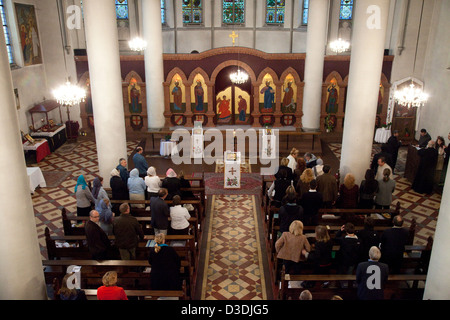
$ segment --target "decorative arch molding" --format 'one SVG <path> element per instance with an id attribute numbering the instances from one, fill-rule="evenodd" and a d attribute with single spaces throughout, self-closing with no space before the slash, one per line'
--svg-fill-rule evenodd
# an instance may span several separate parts
<path id="1" fill-rule="evenodd" d="M 342 87 L 347 86 L 348 82 L 348 76 L 346 77 L 347 81 L 345 81 L 343 80 L 341 75 L 336 71 L 332 71 L 326 78 L 323 84 L 326 86 L 328 86 L 333 78 L 336 78 L 338 87 Z"/>
<path id="2" fill-rule="evenodd" d="M 295 81 L 298 86 L 303 85 L 304 85 L 304 83 L 300 77 L 296 70 L 291 67 L 289 67 L 281 74 L 280 79 L 281 82 L 284 83 L 286 77 L 290 74 L 294 77 Z"/>
<path id="3" fill-rule="evenodd" d="M 211 83 L 215 83 L 217 76 L 221 70 L 229 66 L 238 66 L 246 71 L 252 83 L 256 83 L 256 76 L 252 68 L 247 64 L 241 61 L 235 60 L 228 60 L 219 64 L 213 71 L 210 79 Z"/>
<path id="4" fill-rule="evenodd" d="M 202 76 L 205 81 L 206 85 L 209 86 L 211 85 L 208 74 L 200 67 L 195 68 L 190 74 L 188 79 L 187 80 L 187 84 L 193 85 L 192 84 L 196 75 L 199 74 Z"/>
<path id="5" fill-rule="evenodd" d="M 125 76 L 123 82 L 129 84 L 132 78 L 135 78 L 138 83 L 143 84 L 144 84 L 141 77 L 136 71 L 132 70 Z"/>
<path id="6" fill-rule="evenodd" d="M 185 74 L 180 68 L 176 67 L 169 72 L 166 78 L 166 81 L 162 84 L 169 86 L 171 82 L 173 77 L 176 75 L 174 74 L 179 74 L 181 78 L 183 83 L 187 83 L 188 81 L 188 80 Z"/>
<path id="7" fill-rule="evenodd" d="M 271 76 L 274 82 L 274 85 L 281 85 L 282 83 L 279 79 L 277 74 L 270 67 L 266 67 L 265 69 L 260 72 L 255 84 L 259 86 L 262 82 L 265 75 L 268 74 Z"/>

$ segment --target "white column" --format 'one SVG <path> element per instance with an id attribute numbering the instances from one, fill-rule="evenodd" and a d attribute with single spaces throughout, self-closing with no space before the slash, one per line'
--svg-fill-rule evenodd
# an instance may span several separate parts
<path id="1" fill-rule="evenodd" d="M 5 169 L 0 171 L 0 178 L 4 183 L 0 192 L 0 200 L 4 207 L 1 214 L 2 218 L 0 225 L 0 300 L 42 300 L 47 299 L 46 289 L 36 228 L 36 223 L 30 193 L 29 185 L 18 120 L 10 68 L 3 32 L 0 32 L 0 104 L 2 112 L 0 119 L 0 166 Z"/>
<path id="2" fill-rule="evenodd" d="M 306 52 L 304 85 L 303 108 L 303 117 L 302 119 L 303 129 L 307 131 L 314 131 L 320 129 L 320 116 L 323 75 L 324 57 L 325 53 L 328 12 L 329 0 L 315 0 L 309 2 L 310 6 L 309 11 L 307 34 Z"/>
<path id="3" fill-rule="evenodd" d="M 145 78 L 147 94 L 147 104 L 148 128 L 161 128 L 165 125 L 164 110 L 164 91 L 163 84 L 164 80 L 163 65 L 163 48 L 162 37 L 161 14 L 160 1 L 150 1 L 146 0 L 141 2 L 143 20 L 143 36 L 147 43 L 147 47 L 144 52 L 145 68 Z"/>
<path id="4" fill-rule="evenodd" d="M 127 158 L 126 138 L 120 62 L 118 35 L 114 2 L 109 0 L 83 0 L 87 52 L 95 128 L 95 134 L 98 158 L 99 174 L 104 178 L 104 186 L 109 188 L 110 171 L 117 166 L 121 157 Z"/>
<path id="5" fill-rule="evenodd" d="M 382 68 L 387 24 L 387 19 L 389 12 L 389 0 L 380 0 L 375 2 L 371 0 L 358 0 L 358 4 L 354 8 L 354 22 L 348 86 L 344 128 L 343 132 L 342 151 L 340 169 L 342 180 L 349 171 L 354 174 L 358 184 L 364 178 L 365 172 L 370 166 L 370 160 L 374 135 L 374 126 L 376 114 L 378 94 Z"/>
<path id="6" fill-rule="evenodd" d="M 442 196 L 434 238 L 430 261 L 427 276 L 423 300 L 450 300 L 450 279 L 448 269 L 450 262 L 450 254 L 448 248 L 450 241 L 450 235 L 448 231 L 450 227 L 450 171 L 448 168 Z"/>

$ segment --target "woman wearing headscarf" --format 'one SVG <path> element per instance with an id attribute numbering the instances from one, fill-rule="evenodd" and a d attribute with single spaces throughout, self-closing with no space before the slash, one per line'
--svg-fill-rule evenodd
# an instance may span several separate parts
<path id="1" fill-rule="evenodd" d="M 166 188 L 168 190 L 168 194 L 166 198 L 166 200 L 172 200 L 172 199 L 174 195 L 179 195 L 181 198 L 181 193 L 180 188 L 181 190 L 181 184 L 180 180 L 175 172 L 172 168 L 169 168 L 166 173 L 166 177 L 162 180 L 162 188 Z"/>
<path id="2" fill-rule="evenodd" d="M 96 177 L 93 182 L 92 193 L 93 197 L 96 199 L 95 204 L 96 208 L 101 200 L 104 199 L 109 199 L 107 192 L 104 189 L 102 185 L 103 181 L 103 177 Z"/>
<path id="3" fill-rule="evenodd" d="M 92 204 L 95 204 L 95 199 L 92 194 L 89 188 L 83 175 L 79 175 L 76 185 L 74 189 L 76 197 L 77 205 L 77 216 L 89 216 Z"/>
<path id="4" fill-rule="evenodd" d="M 152 166 L 150 166 L 147 171 L 147 175 L 145 178 L 145 184 L 147 187 L 148 199 L 152 198 L 153 197 L 158 197 L 158 193 L 162 183 L 160 178 L 158 177 L 156 173 L 156 169 Z"/>
<path id="5" fill-rule="evenodd" d="M 140 176 L 139 178 L 139 173 L 138 169 L 134 168 L 135 169 L 132 169 L 130 173 L 130 177 L 128 179 L 127 185 L 128 187 L 130 200 L 145 200 L 145 196 L 146 186 L 144 181 Z M 138 208 L 145 208 L 145 204 L 131 204 L 131 207 Z"/>
<path id="6" fill-rule="evenodd" d="M 99 225 L 107 235 L 112 235 L 113 233 L 112 234 L 113 224 L 112 226 L 114 216 L 112 211 L 110 202 L 108 198 L 103 198 L 98 201 L 98 204 L 96 205 L 96 209 L 98 212 L 100 217 L 99 220 Z"/>
<path id="7" fill-rule="evenodd" d="M 115 168 L 111 171 L 110 185 L 112 193 L 112 199 L 115 200 L 129 200 L 129 194 L 127 184 L 122 180 L 120 176 L 120 172 Z M 115 213 L 120 215 L 120 211 L 119 209 L 120 203 L 114 203 L 112 206 L 112 211 Z"/>

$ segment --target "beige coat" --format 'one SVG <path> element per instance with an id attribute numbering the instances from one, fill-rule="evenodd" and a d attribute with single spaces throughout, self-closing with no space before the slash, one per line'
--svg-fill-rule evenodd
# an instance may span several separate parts
<path id="1" fill-rule="evenodd" d="M 289 232 L 283 232 L 282 236 L 276 241 L 275 246 L 277 254 L 277 258 L 297 262 L 304 261 L 307 259 L 301 253 L 304 248 L 308 252 L 312 249 L 305 235 L 296 236 Z"/>

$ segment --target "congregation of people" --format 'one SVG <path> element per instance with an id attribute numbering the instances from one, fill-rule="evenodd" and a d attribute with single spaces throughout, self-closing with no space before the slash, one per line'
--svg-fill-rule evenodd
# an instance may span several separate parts
<path id="1" fill-rule="evenodd" d="M 138 147 L 133 158 L 134 168 L 127 170 L 127 160 L 123 158 L 119 159 L 119 163 L 111 172 L 110 183 L 111 199 L 103 186 L 103 177 L 95 177 L 92 183 L 92 187 L 88 184 L 83 175 L 79 176 L 74 190 L 77 201 L 77 216 L 90 217 L 84 224 L 87 243 L 92 259 L 99 260 L 115 259 L 128 260 L 135 260 L 137 244 L 145 239 L 141 224 L 132 214 L 132 209 L 150 210 L 151 216 L 151 223 L 155 236 L 155 245 L 149 248 L 149 262 L 151 266 L 151 290 L 181 290 L 180 267 L 180 258 L 173 248 L 165 244 L 165 235 L 188 235 L 190 231 L 190 225 L 189 220 L 191 216 L 188 209 L 180 204 L 182 200 L 197 198 L 191 191 L 180 190 L 191 186 L 189 181 L 185 179 L 182 170 L 178 174 L 171 168 L 167 169 L 165 178 L 161 178 L 157 175 L 155 167 L 149 166 L 143 154 L 143 149 Z M 102 300 L 127 300 L 124 290 L 117 286 L 117 273 L 113 271 L 106 273 L 103 279 L 104 286 L 98 288 L 97 299 Z M 61 288 L 60 299 L 86 299 L 80 292 Z M 143 204 L 127 203 L 131 200 L 150 200 L 150 205 Z M 122 200 L 124 202 L 111 204 L 111 200 Z M 173 201 L 171 207 L 166 203 L 165 199 Z M 110 240 L 109 235 L 114 235 L 114 240 Z"/>
<path id="2" fill-rule="evenodd" d="M 293 149 L 288 157 L 282 159 L 274 180 L 267 192 L 271 206 L 277 207 L 280 228 L 275 244 L 277 258 L 282 260 L 286 274 L 300 274 L 305 263 L 310 262 L 314 265 L 313 274 L 330 274 L 331 266 L 336 265 L 336 274 L 356 274 L 356 281 L 353 285 L 357 288 L 358 299 L 383 299 L 383 290 L 364 290 L 367 267 L 376 263 L 382 269 L 382 289 L 387 281 L 387 275 L 400 272 L 403 255 L 409 232 L 403 225 L 403 218 L 399 215 L 386 217 L 392 219 L 393 227 L 384 231 L 380 237 L 374 230 L 374 219 L 368 215 L 364 221 L 364 229 L 356 231 L 350 218 L 335 235 L 332 240 L 325 225 L 319 225 L 319 210 L 336 208 L 347 209 L 390 209 L 392 202 L 392 196 L 396 184 L 393 174 L 397 154 L 392 156 L 390 147 L 383 146 L 383 154 L 376 155 L 372 164 L 366 171 L 364 179 L 359 185 L 355 183 L 355 176 L 348 172 L 340 185 L 338 175 L 331 173 L 331 167 L 318 157 L 310 153 L 300 156 L 298 150 Z M 312 244 L 303 232 L 304 226 L 315 226 L 315 233 Z M 301 286 L 306 289 L 314 286 L 314 282 L 303 281 Z M 333 245 L 339 245 L 339 249 L 335 254 L 332 249 Z M 344 280 L 340 286 L 344 288 L 349 284 Z M 322 286 L 327 287 L 330 283 L 324 282 Z"/>

